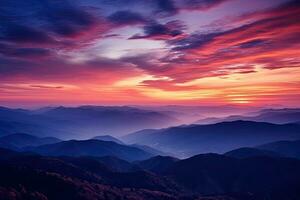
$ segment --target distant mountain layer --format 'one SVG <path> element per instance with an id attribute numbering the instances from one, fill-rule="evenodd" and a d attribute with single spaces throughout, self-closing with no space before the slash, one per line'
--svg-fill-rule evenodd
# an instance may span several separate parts
<path id="1" fill-rule="evenodd" d="M 292 157 L 300 159 L 300 140 L 295 140 L 297 141 L 279 141 L 261 145 L 259 146 L 257 146 L 257 148 L 263 150 L 272 151 L 277 153 L 283 156 L 290 157 Z"/>
<path id="2" fill-rule="evenodd" d="M 223 155 L 225 155 L 231 157 L 238 158 L 242 158 L 259 157 L 263 156 L 270 157 L 281 157 L 281 155 L 275 152 L 266 150 L 259 149 L 255 148 L 244 147 L 242 148 L 236 149 L 228 152 Z"/>
<path id="3" fill-rule="evenodd" d="M 122 159 L 131 161 L 134 160 L 141 160 L 149 158 L 154 155 L 138 148 L 120 144 L 113 142 L 109 141 L 93 140 L 72 140 L 68 141 L 65 141 L 53 144 L 44 145 L 36 147 L 31 147 L 24 149 L 27 151 L 31 151 L 42 155 L 55 156 L 95 156 L 99 157 L 104 156 L 115 156 Z"/>
<path id="4" fill-rule="evenodd" d="M 224 155 L 237 158 L 241 158 L 258 157 L 262 156 L 273 157 L 285 157 L 296 158 L 300 159 L 300 140 L 296 140 L 294 141 L 278 141 L 261 145 L 254 147 L 246 147 L 235 149 L 224 154 Z"/>
<path id="5" fill-rule="evenodd" d="M 48 137 L 42 138 L 34 136 L 28 134 L 18 133 L 20 134 L 5 135 L 7 136 L 0 137 L 0 147 L 9 147 L 12 149 L 16 149 L 28 146 L 37 146 L 41 145 L 50 144 L 61 142 L 61 140 L 57 138 L 52 137 Z"/>
<path id="6" fill-rule="evenodd" d="M 191 106 L 177 105 L 155 106 L 135 106 L 142 109 L 143 109 L 156 111 L 166 113 L 171 116 L 173 116 L 178 119 L 179 119 L 186 124 L 189 124 L 194 122 L 198 119 L 205 117 L 219 117 L 233 115 L 243 115 L 248 113 L 251 112 L 257 111 L 261 109 L 260 107 L 248 106 L 231 105 L 227 104 L 229 105 L 211 106 Z"/>
<path id="7" fill-rule="evenodd" d="M 106 156 L 110 157 L 112 156 L 117 157 L 128 160 L 139 160 L 146 159 L 152 156 L 161 155 L 165 155 L 165 153 L 159 151 L 147 146 L 141 145 L 127 145 L 116 139 L 110 136 L 101 137 L 102 140 L 92 139 L 94 140 L 77 140 L 63 141 L 56 138 L 47 137 L 45 138 L 41 138 L 27 134 L 13 134 L 1 137 L 0 138 L 0 147 L 8 149 L 20 151 L 20 152 L 29 151 L 44 155 L 67 156 Z M 115 140 L 118 142 L 110 141 L 104 141 L 107 140 Z M 112 162 L 114 161 L 119 162 L 113 158 Z"/>
<path id="8" fill-rule="evenodd" d="M 295 109 L 290 108 L 287 108 L 283 109 L 265 109 L 255 113 L 252 113 L 253 116 L 249 116 L 235 115 L 224 118 L 207 118 L 196 121 L 195 123 L 200 124 L 209 124 L 216 123 L 224 121 L 231 121 L 240 120 L 249 121 L 266 122 L 279 124 L 294 123 L 299 123 L 300 119 L 300 109 L 298 108 L 293 108 Z"/>
<path id="9" fill-rule="evenodd" d="M 128 145 L 130 146 L 138 148 L 150 153 L 154 155 L 168 156 L 172 156 L 174 155 L 170 153 L 166 153 L 162 151 L 160 151 L 156 149 L 146 145 L 134 144 L 130 144 L 132 145 Z"/>
<path id="10" fill-rule="evenodd" d="M 240 121 L 235 121 L 231 122 L 225 122 L 208 125 L 196 125 L 172 127 L 171 128 L 154 130 L 153 129 L 140 131 L 126 136 L 121 139 L 129 143 L 135 143 L 144 144 L 165 152 L 171 152 L 176 155 L 182 157 L 187 157 L 201 153 L 215 152 L 216 153 L 224 153 L 231 150 L 243 147 L 249 147 L 280 140 L 293 140 L 300 139 L 300 126 L 297 124 L 288 124 L 280 125 L 260 122 Z"/>
<path id="11" fill-rule="evenodd" d="M 119 144 L 123 144 L 124 143 L 120 140 L 116 138 L 109 135 L 103 135 L 101 136 L 96 136 L 91 139 L 97 140 L 108 141 L 110 141 L 115 142 Z"/>
<path id="12" fill-rule="evenodd" d="M 0 198 L 5 199 L 31 199 L 37 200 L 78 199 L 82 200 L 105 199 L 120 199 L 127 200 L 131 199 L 150 200 L 196 200 L 263 200 L 267 199 L 274 200 L 296 200 L 300 195 L 300 160 L 288 158 L 264 157 L 255 157 L 244 159 L 238 159 L 216 154 L 202 154 L 183 160 L 179 160 L 168 157 L 157 157 L 139 162 L 141 167 L 145 167 L 146 171 L 141 168 L 133 168 L 129 171 L 117 172 L 108 166 L 111 160 L 93 157 L 51 157 L 25 154 L 3 149 L 0 149 Z M 165 169 L 157 173 L 150 170 L 161 168 Z"/>
<path id="13" fill-rule="evenodd" d="M 178 120 L 164 113 L 156 111 L 146 110 L 123 106 L 118 107 L 92 106 L 82 106 L 80 107 L 52 107 L 35 110 L 12 109 L 0 107 L 0 136 L 17 133 L 28 133 L 42 137 L 47 136 L 52 136 L 67 139 L 81 138 L 86 139 L 99 135 L 99 133 L 107 133 L 111 135 L 119 135 L 126 134 L 146 128 L 159 128 L 166 127 L 178 123 Z"/>

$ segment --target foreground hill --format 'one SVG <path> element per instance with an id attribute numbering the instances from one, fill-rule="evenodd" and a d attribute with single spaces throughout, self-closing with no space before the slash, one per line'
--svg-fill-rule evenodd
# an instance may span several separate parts
<path id="1" fill-rule="evenodd" d="M 99 156 L 97 157 L 106 156 L 115 156 L 119 158 L 132 161 L 133 160 L 141 160 L 149 158 L 154 155 L 138 148 L 120 144 L 113 142 L 109 141 L 93 140 L 71 140 L 69 141 L 65 141 L 53 144 L 44 145 L 36 147 L 31 147 L 24 149 L 27 151 L 31 151 L 42 155 L 57 156 Z"/>
<path id="2" fill-rule="evenodd" d="M 142 168 L 128 161 L 120 159 L 120 158 L 113 156 L 106 156 L 102 157 L 87 157 L 96 160 L 107 167 L 108 169 L 109 167 L 112 171 L 119 172 L 131 172 L 141 170 Z"/>
<path id="3" fill-rule="evenodd" d="M 165 172 L 165 175 L 170 177 L 187 190 L 191 192 L 210 195 L 211 194 L 251 194 L 252 199 L 258 200 L 262 199 L 279 200 L 283 199 L 296 200 L 300 195 L 300 161 L 295 159 L 263 157 L 256 157 L 244 159 L 237 159 L 215 154 L 205 154 L 203 155 L 199 155 L 183 160 L 177 162 Z"/>
<path id="4" fill-rule="evenodd" d="M 173 157 L 167 156 L 157 156 L 149 159 L 136 162 L 134 163 L 142 169 L 148 170 L 157 173 L 161 173 L 167 170 L 168 170 L 168 168 L 172 166 L 175 162 L 179 161 L 179 159 Z"/>
<path id="5" fill-rule="evenodd" d="M 260 144 L 282 140 L 291 140 L 300 139 L 300 126 L 297 124 L 287 124 L 281 125 L 261 122 L 241 121 L 235 121 L 231 122 L 225 122 L 208 125 L 195 125 L 172 127 L 171 128 L 154 130 L 153 129 L 140 131 L 126 136 L 121 139 L 129 143 L 137 143 L 147 145 L 165 152 L 171 152 L 176 155 L 182 157 L 186 157 L 197 154 L 209 152 L 222 153 L 235 149 L 247 146 L 255 146 Z"/>
<path id="6" fill-rule="evenodd" d="M 300 160 L 288 158 L 261 157 L 238 159 L 216 154 L 202 154 L 183 160 L 179 160 L 168 157 L 158 157 L 139 162 L 140 166 L 148 169 L 156 166 L 165 169 L 158 173 L 154 173 L 136 168 L 129 172 L 117 172 L 109 167 L 110 160 L 93 157 L 51 157 L 18 153 L 10 150 L 0 149 L 0 198 L 5 199 L 55 200 L 66 199 L 81 199 L 86 200 L 103 199 L 107 200 L 116 199 L 126 199 L 153 200 L 157 199 L 168 200 L 248 200 L 297 200 L 300 194 Z"/>
<path id="7" fill-rule="evenodd" d="M 86 158 L 55 158 L 30 155 L 30 156 L 3 150 L 0 149 L 0 199 L 10 200 L 11 199 L 26 200 L 59 200 L 70 199 L 87 200 L 102 199 L 106 200 L 115 199 L 122 199 L 126 200 L 133 199 L 162 199 L 168 200 L 177 199 L 174 195 L 164 192 L 172 188 L 170 184 L 164 180 L 146 172 L 122 173 L 115 173 L 95 160 Z M 10 156 L 3 157 L 2 153 Z M 131 176 L 134 181 L 133 183 L 130 179 Z"/>

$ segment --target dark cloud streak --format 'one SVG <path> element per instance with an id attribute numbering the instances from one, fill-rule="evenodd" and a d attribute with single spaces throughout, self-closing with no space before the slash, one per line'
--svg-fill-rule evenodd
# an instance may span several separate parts
<path id="1" fill-rule="evenodd" d="M 122 10 L 124 11 L 118 11 L 114 13 L 109 16 L 108 15 L 108 20 L 109 20 L 113 23 L 117 24 L 118 25 L 130 25 L 135 24 L 146 23 L 148 20 L 140 14 L 138 13 L 126 10 Z"/>
<path id="2" fill-rule="evenodd" d="M 154 22 L 144 26 L 144 34 L 142 35 L 138 34 L 133 36 L 130 38 L 128 39 L 143 39 L 147 38 L 149 39 L 164 40 L 168 40 L 168 39 L 180 36 L 185 33 L 184 32 L 185 26 L 181 21 L 175 20 L 176 21 L 171 21 L 165 24 L 161 24 Z"/>

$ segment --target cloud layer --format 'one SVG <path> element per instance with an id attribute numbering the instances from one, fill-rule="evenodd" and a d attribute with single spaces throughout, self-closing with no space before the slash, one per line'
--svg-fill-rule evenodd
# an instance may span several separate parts
<path id="1" fill-rule="evenodd" d="M 250 103 L 266 103 L 271 101 L 279 104 L 298 105 L 296 100 L 299 95 L 300 58 L 299 54 L 300 44 L 300 6 L 298 1 L 277 0 L 275 3 L 271 1 L 254 1 L 250 6 L 241 4 L 240 0 L 155 0 L 151 1 L 129 0 L 125 2 L 120 0 L 81 1 L 32 0 L 24 1 L 0 1 L 0 99 L 1 103 L 26 101 L 31 102 L 57 103 L 62 102 L 72 103 L 74 94 L 77 98 L 78 103 L 115 103 L 119 104 L 138 103 Z"/>

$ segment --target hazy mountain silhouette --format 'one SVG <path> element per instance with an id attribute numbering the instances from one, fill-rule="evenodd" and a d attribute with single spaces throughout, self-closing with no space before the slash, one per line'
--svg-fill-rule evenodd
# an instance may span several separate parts
<path id="1" fill-rule="evenodd" d="M 7 135 L 2 137 L 0 137 L 0 146 L 5 147 L 3 146 L 9 147 L 9 145 L 11 149 L 18 149 L 27 146 L 38 146 L 46 144 L 51 144 L 61 142 L 61 140 L 57 138 L 52 137 L 48 137 L 42 138 L 34 136 L 27 134 L 22 133 L 18 133 L 18 134 Z"/>
<path id="2" fill-rule="evenodd" d="M 255 117 L 257 119 L 254 121 L 261 121 L 273 123 L 282 124 L 288 123 L 292 123 L 296 122 L 300 120 L 300 109 L 296 108 L 287 108 L 283 109 L 265 109 L 259 112 L 259 115 Z"/>
<path id="3" fill-rule="evenodd" d="M 124 144 L 122 141 L 112 136 L 108 135 L 103 135 L 99 136 L 96 136 L 91 139 L 97 140 L 108 141 L 110 141 L 115 142 L 120 144 Z"/>
<path id="4" fill-rule="evenodd" d="M 193 123 L 198 119 L 206 117 L 223 117 L 231 115 L 243 115 L 248 113 L 257 111 L 261 109 L 260 107 L 250 106 L 244 107 L 246 106 L 232 105 L 228 104 L 226 105 L 222 105 L 218 106 L 218 105 L 211 106 L 205 105 L 207 106 L 195 106 L 187 105 L 189 106 L 181 105 L 176 105 L 154 106 L 135 106 L 138 108 L 160 112 L 162 112 L 170 116 L 172 116 L 178 119 L 184 124 L 189 124 Z"/>
<path id="5" fill-rule="evenodd" d="M 65 130 L 75 133 L 81 132 L 85 132 L 85 134 L 95 135 L 101 132 L 106 132 L 112 135 L 118 135 L 128 133 L 133 131 L 131 130 L 138 130 L 149 127 L 165 127 L 175 123 L 177 120 L 162 113 L 146 110 L 137 109 L 137 108 L 122 106 L 124 107 L 114 107 L 92 106 L 83 106 L 74 108 L 64 107 L 58 107 L 43 113 L 43 115 L 53 119 L 63 124 Z"/>
<path id="6" fill-rule="evenodd" d="M 31 135 L 40 136 L 38 137 L 55 136 L 57 137 L 71 134 L 61 129 L 57 129 L 55 125 L 53 126 L 51 125 L 56 123 L 48 119 L 40 115 L 36 114 L 35 111 L 20 109 L 13 109 L 2 107 L 0 107 L 0 136 L 18 133 L 30 133 Z"/>
<path id="7" fill-rule="evenodd" d="M 300 126 L 297 124 L 287 124 L 281 125 L 261 122 L 239 121 L 234 121 L 232 122 L 225 122 L 208 125 L 197 125 L 181 126 L 155 130 L 143 130 L 123 137 L 123 140 L 129 143 L 136 143 L 148 145 L 154 148 L 167 152 L 171 152 L 176 155 L 182 157 L 186 157 L 197 154 L 209 152 L 222 153 L 235 149 L 243 147 L 260 145 L 260 144 L 282 140 L 300 139 Z"/>
<path id="8" fill-rule="evenodd" d="M 70 133 L 47 126 L 31 118 L 31 119 L 27 120 L 25 119 L 31 116 L 29 116 L 26 117 L 26 118 L 22 119 L 18 119 L 18 122 L 13 119 L 0 120 L 0 136 L 2 136 L 19 133 L 29 133 L 36 136 L 43 137 L 50 137 L 55 136 L 57 137 L 65 135 L 69 135 Z"/>
<path id="9" fill-rule="evenodd" d="M 128 145 L 130 146 L 138 148 L 150 153 L 153 155 L 168 156 L 173 155 L 170 153 L 166 153 L 162 151 L 160 151 L 156 149 L 146 145 L 136 144 L 130 144 L 132 145 Z"/>
<path id="10" fill-rule="evenodd" d="M 115 156 L 127 160 L 141 160 L 149 158 L 154 155 L 149 153 L 138 148 L 120 144 L 113 142 L 109 141 L 93 140 L 71 140 L 69 141 L 65 141 L 53 144 L 43 145 L 42 146 L 26 148 L 25 150 L 34 152 L 38 153 L 42 155 L 61 156 L 95 156 L 99 157 L 104 156 Z"/>
<path id="11" fill-rule="evenodd" d="M 300 140 L 295 140 L 297 141 L 278 141 L 270 143 L 257 146 L 258 149 L 272 151 L 284 156 L 288 157 L 292 157 L 300 159 Z"/>
<path id="12" fill-rule="evenodd" d="M 197 121 L 194 123 L 201 124 L 209 124 L 221 122 L 226 121 L 231 121 L 240 120 L 249 121 L 266 122 L 278 124 L 294 123 L 298 123 L 300 119 L 300 109 L 296 108 L 286 108 L 284 109 L 265 109 L 258 112 L 251 113 L 252 116 L 249 116 L 235 115 L 223 118 L 205 118 Z"/>
<path id="13" fill-rule="evenodd" d="M 114 161 L 116 165 L 119 160 L 117 157 L 125 159 L 135 157 L 139 159 L 145 159 L 151 156 L 162 155 L 166 155 L 162 152 L 147 146 L 143 145 L 127 145 L 118 140 L 113 137 L 109 136 L 100 137 L 101 139 L 105 139 L 108 141 L 94 139 L 92 140 L 79 140 L 63 141 L 56 138 L 50 137 L 41 138 L 27 134 L 13 134 L 1 137 L 0 138 L 0 147 L 13 150 L 24 151 L 30 151 L 38 153 L 45 155 L 58 155 L 81 156 L 107 156 L 106 159 L 110 159 L 112 165 Z M 56 145 L 47 145 L 45 144 L 58 144 Z M 109 141 L 110 140 L 115 140 L 118 142 Z M 106 157 L 102 157 L 103 160 Z"/>
<path id="14" fill-rule="evenodd" d="M 119 106 L 114 107 L 96 106 L 64 107 L 48 107 L 47 109 L 29 110 L 2 108 L 0 110 L 0 134 L 5 135 L 22 132 L 24 132 L 39 136 L 51 136 L 58 137 L 63 139 L 82 138 L 84 139 L 96 136 L 102 132 L 108 133 L 111 135 L 118 135 L 125 134 L 146 128 L 159 128 L 166 127 L 178 123 L 178 120 L 163 113 L 155 111 L 138 109 L 133 107 Z"/>
<path id="15" fill-rule="evenodd" d="M 281 155 L 275 152 L 271 151 L 254 148 L 247 147 L 243 147 L 243 148 L 236 149 L 228 152 L 223 155 L 225 155 L 230 157 L 239 158 L 259 157 L 263 156 L 274 157 L 280 157 Z"/>

